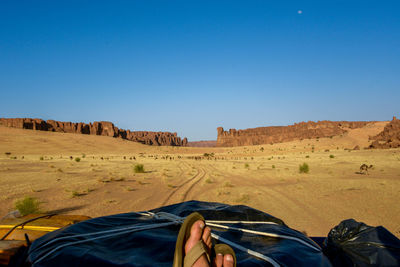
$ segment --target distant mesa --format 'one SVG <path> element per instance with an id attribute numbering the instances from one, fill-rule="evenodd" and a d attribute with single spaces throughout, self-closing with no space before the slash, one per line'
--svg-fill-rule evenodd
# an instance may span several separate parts
<path id="1" fill-rule="evenodd" d="M 395 117 L 393 117 L 392 121 L 385 126 L 383 131 L 379 133 L 379 134 L 369 139 L 373 141 L 369 148 L 399 148 L 400 146 L 400 120 Z"/>
<path id="2" fill-rule="evenodd" d="M 188 147 L 216 147 L 217 141 L 215 140 L 204 140 L 202 141 L 196 141 L 188 142 Z"/>
<path id="3" fill-rule="evenodd" d="M 320 121 L 316 122 L 310 121 L 308 122 L 302 122 L 287 126 L 277 126 L 253 128 L 242 130 L 230 129 L 229 131 L 225 131 L 222 127 L 217 128 L 218 135 L 216 147 L 220 147 L 245 146 L 252 145 L 271 144 L 306 139 L 320 138 L 337 136 L 346 133 L 350 129 L 361 128 L 372 122 L 364 121 Z"/>
<path id="4" fill-rule="evenodd" d="M 108 136 L 116 138 L 120 138 L 131 141 L 137 142 L 148 145 L 163 146 L 186 146 L 188 142 L 187 138 L 182 139 L 176 135 L 178 133 L 162 132 L 136 131 L 125 130 L 117 128 L 113 123 L 105 121 L 98 121 L 88 124 L 80 122 L 81 123 L 64 122 L 52 120 L 48 120 L 25 118 L 0 118 L 0 125 L 17 128 L 56 132 L 82 134 Z"/>

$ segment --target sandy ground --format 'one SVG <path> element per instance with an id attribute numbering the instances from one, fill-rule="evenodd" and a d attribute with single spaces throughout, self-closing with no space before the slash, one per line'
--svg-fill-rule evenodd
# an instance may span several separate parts
<path id="1" fill-rule="evenodd" d="M 237 205 L 242 204 L 261 210 L 281 219 L 291 227 L 313 236 L 326 236 L 331 228 L 344 219 L 353 218 L 373 226 L 382 225 L 400 238 L 400 150 L 344 150 L 359 144 L 361 148 L 368 145 L 368 136 L 376 134 L 383 129 L 385 122 L 380 122 L 338 137 L 307 140 L 270 145 L 227 148 L 204 148 L 154 147 L 108 137 L 43 132 L 0 127 L 0 218 L 14 209 L 14 202 L 25 196 L 37 197 L 41 202 L 43 211 L 56 211 L 71 214 L 81 214 L 93 217 L 132 211 L 141 211 L 189 200 L 213 201 Z M 368 175 L 357 174 L 362 163 L 375 165 Z M 299 164 L 306 162 L 310 167 L 310 173 L 299 174 Z M 195 160 L 190 157 L 199 156 L 212 152 L 216 156 L 209 159 Z M 146 173 L 134 173 L 133 166 L 139 163 L 144 165 Z M 79 156 L 80 162 L 74 161 Z"/>

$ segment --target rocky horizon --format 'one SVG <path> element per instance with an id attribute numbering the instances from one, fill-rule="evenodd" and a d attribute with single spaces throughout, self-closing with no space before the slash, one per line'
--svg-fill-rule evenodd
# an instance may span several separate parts
<path id="1" fill-rule="evenodd" d="M 186 137 L 182 139 L 176 135 L 178 133 L 165 132 L 135 131 L 120 129 L 111 122 L 105 121 L 97 121 L 88 124 L 80 122 L 78 123 L 57 121 L 53 120 L 48 120 L 25 118 L 0 118 L 0 125 L 17 128 L 56 132 L 70 133 L 94 135 L 109 136 L 109 137 L 120 138 L 131 141 L 137 142 L 148 145 L 165 146 L 186 146 L 188 142 Z"/>
<path id="2" fill-rule="evenodd" d="M 306 139 L 330 137 L 337 136 L 346 133 L 348 129 L 353 129 L 365 127 L 368 123 L 373 123 L 376 121 L 329 121 L 328 120 L 315 122 L 312 121 L 296 123 L 292 125 L 284 126 L 275 126 L 251 128 L 242 130 L 230 129 L 229 131 L 225 131 L 221 126 L 217 128 L 218 134 L 216 146 L 219 147 L 227 147 L 252 145 L 271 144 Z M 375 137 L 370 138 L 376 141 L 369 148 L 384 148 L 399 147 L 400 133 L 399 120 L 394 117 L 393 120 L 386 126 L 384 131 Z"/>

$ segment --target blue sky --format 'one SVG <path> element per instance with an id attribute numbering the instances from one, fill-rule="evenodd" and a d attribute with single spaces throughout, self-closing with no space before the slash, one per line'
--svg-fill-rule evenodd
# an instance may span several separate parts
<path id="1" fill-rule="evenodd" d="M 108 120 L 125 129 L 174 132 L 193 141 L 216 139 L 217 127 L 240 129 L 273 125 L 287 125 L 296 122 L 312 120 L 390 120 L 393 115 L 400 116 L 400 1 L 206 1 L 71 1 L 2 1 L 0 3 L 0 86 L 1 94 L 0 117 L 30 117 L 78 122 Z"/>

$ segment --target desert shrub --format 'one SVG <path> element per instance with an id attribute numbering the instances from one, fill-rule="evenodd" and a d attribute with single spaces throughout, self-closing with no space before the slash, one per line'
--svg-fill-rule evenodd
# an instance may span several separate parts
<path id="1" fill-rule="evenodd" d="M 308 155 L 306 155 L 306 158 L 310 158 L 310 156 Z"/>
<path id="2" fill-rule="evenodd" d="M 72 191 L 71 193 L 71 197 L 74 198 L 75 197 L 79 197 L 81 194 L 77 191 Z"/>
<path id="3" fill-rule="evenodd" d="M 233 185 L 229 182 L 225 182 L 224 185 L 224 187 L 233 187 Z"/>
<path id="4" fill-rule="evenodd" d="M 246 164 L 245 162 L 244 167 L 248 169 L 249 168 L 249 164 L 247 162 Z"/>
<path id="5" fill-rule="evenodd" d="M 137 173 L 143 173 L 145 172 L 144 167 L 144 165 L 142 164 L 136 164 L 134 167 L 134 172 Z"/>
<path id="6" fill-rule="evenodd" d="M 10 156 L 11 154 L 11 152 L 5 152 L 6 157 L 7 156 Z"/>
<path id="7" fill-rule="evenodd" d="M 306 163 L 302 163 L 304 164 L 299 165 L 299 172 L 302 173 L 308 173 L 309 171 L 309 165 Z"/>
<path id="8" fill-rule="evenodd" d="M 275 165 L 272 165 L 272 168 L 275 169 Z"/>
<path id="9" fill-rule="evenodd" d="M 80 162 L 81 159 L 78 157 L 76 157 L 75 160 L 76 162 Z"/>
<path id="10" fill-rule="evenodd" d="M 40 160 L 44 160 L 44 157 L 42 156 L 41 155 Z"/>
<path id="11" fill-rule="evenodd" d="M 213 180 L 210 178 L 208 178 L 204 181 L 209 184 L 213 183 Z"/>
<path id="12" fill-rule="evenodd" d="M 335 156 L 331 154 L 329 157 L 332 158 L 336 157 Z"/>
<path id="13" fill-rule="evenodd" d="M 82 157 L 83 158 L 87 157 L 86 156 L 83 152 Z"/>
<path id="14" fill-rule="evenodd" d="M 22 199 L 16 201 L 15 203 L 15 207 L 21 214 L 23 216 L 34 213 L 38 213 L 39 211 L 40 202 L 35 198 L 26 196 Z"/>

